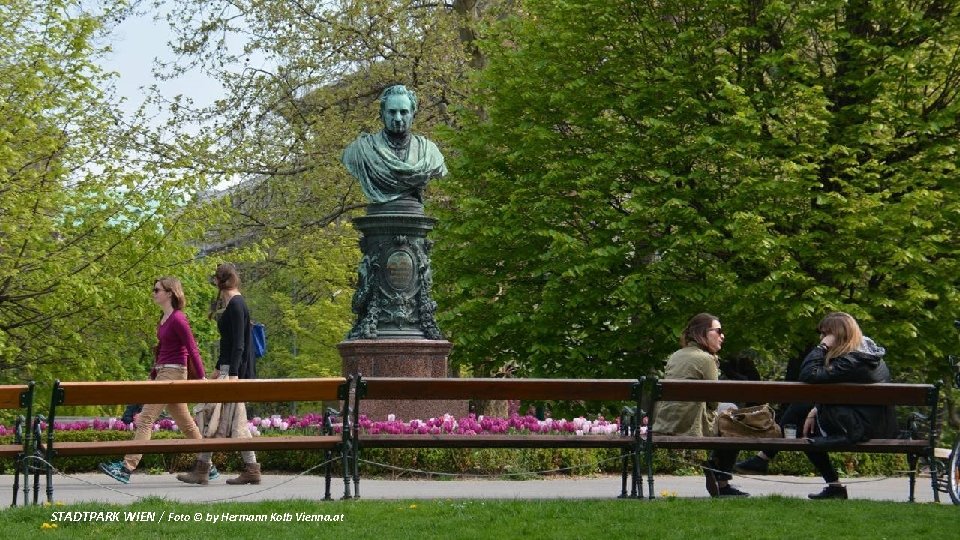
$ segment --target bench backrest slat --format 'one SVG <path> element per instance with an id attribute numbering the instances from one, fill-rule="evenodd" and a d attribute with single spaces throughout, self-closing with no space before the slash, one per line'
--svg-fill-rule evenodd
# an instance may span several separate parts
<path id="1" fill-rule="evenodd" d="M 205 380 L 175 381 L 120 381 L 98 382 L 61 382 L 60 387 L 63 391 L 64 400 L 62 406 L 146 403 L 246 402 L 299 401 L 332 401 L 338 399 L 338 387 L 346 382 L 344 378 L 316 378 L 312 379 Z"/>
<path id="2" fill-rule="evenodd" d="M 570 400 L 616 401 L 633 399 L 631 391 L 637 381 L 632 379 L 598 380 L 568 379 L 501 379 L 437 378 L 363 378 L 366 385 L 365 399 L 392 400 L 477 399 Z"/>
<path id="3" fill-rule="evenodd" d="M 0 385 L 0 409 L 17 409 L 21 407 L 21 394 L 29 389 L 27 385 Z"/>
<path id="4" fill-rule="evenodd" d="M 661 393 L 659 401 L 697 401 L 720 402 L 724 401 L 784 403 L 799 402 L 808 402 L 839 404 L 928 405 L 934 386 L 924 384 L 810 384 L 790 382 L 717 381 L 660 379 Z"/>

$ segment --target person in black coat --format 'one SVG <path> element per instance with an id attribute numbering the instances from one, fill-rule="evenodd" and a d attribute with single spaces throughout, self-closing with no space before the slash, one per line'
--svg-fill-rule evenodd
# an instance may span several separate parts
<path id="1" fill-rule="evenodd" d="M 256 377 L 255 360 L 252 344 L 252 326 L 250 312 L 240 292 L 240 277 L 234 265 L 224 262 L 218 266 L 211 281 L 219 289 L 218 302 L 212 307 L 211 318 L 216 319 L 220 337 L 218 358 L 215 370 L 210 378 L 225 380 L 251 379 Z M 245 403 L 208 403 L 195 409 L 205 437 L 215 437 L 251 438 Z M 219 474 L 213 476 L 212 452 L 200 452 L 191 472 L 177 475 L 177 480 L 188 483 L 205 485 Z M 245 468 L 237 478 L 227 480 L 227 484 L 259 484 L 261 480 L 261 469 L 253 450 L 240 451 Z"/>
<path id="2" fill-rule="evenodd" d="M 799 382 L 817 384 L 848 383 L 865 384 L 891 382 L 890 372 L 884 361 L 885 349 L 863 334 L 856 320 L 847 313 L 838 312 L 827 315 L 819 324 L 820 342 L 807 356 L 800 369 Z M 872 438 L 895 438 L 898 431 L 894 407 L 890 405 L 854 405 L 816 404 L 807 415 L 803 427 L 803 435 L 818 447 L 825 448 L 839 444 L 863 442 Z M 805 452 L 828 485 L 819 493 L 808 495 L 812 499 L 847 498 L 846 488 L 840 484 L 838 473 L 831 463 L 827 451 Z"/>

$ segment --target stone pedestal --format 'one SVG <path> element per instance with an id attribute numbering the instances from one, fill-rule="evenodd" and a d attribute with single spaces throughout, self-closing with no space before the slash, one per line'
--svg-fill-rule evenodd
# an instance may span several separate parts
<path id="1" fill-rule="evenodd" d="M 360 245 L 363 256 L 358 269 L 358 286 L 351 305 L 357 319 L 346 340 L 338 344 L 344 375 L 359 374 L 366 377 L 448 378 L 448 357 L 452 344 L 443 338 L 434 316 L 437 306 L 431 297 L 432 274 L 429 254 L 432 243 L 426 237 L 437 221 L 424 215 L 422 202 L 410 196 L 385 203 L 368 205 L 367 214 L 353 220 L 354 225 L 362 234 Z M 441 401 L 361 400 L 360 413 L 373 420 L 386 420 L 388 413 L 404 420 L 427 419 L 448 413 L 458 417 L 467 415 L 468 401 Z"/>
<path id="2" fill-rule="evenodd" d="M 355 339 L 341 342 L 337 347 L 341 356 L 344 375 L 359 374 L 365 377 L 398 377 L 443 378 L 448 377 L 448 356 L 453 344 L 445 340 L 405 339 Z M 458 418 L 465 416 L 468 411 L 468 402 L 464 400 L 362 400 L 360 412 L 373 420 L 385 420 L 389 413 L 407 421 L 417 418 L 425 420 L 448 413 Z"/>
<path id="3" fill-rule="evenodd" d="M 424 215 L 419 201 L 400 199 L 387 203 L 368 206 L 367 215 L 353 219 L 353 224 L 362 234 L 360 245 L 363 254 L 358 270 L 358 286 L 352 300 L 352 310 L 358 316 L 347 340 L 380 339 L 422 339 L 439 341 L 443 339 L 434 317 L 437 306 L 431 297 L 432 274 L 429 254 L 432 244 L 426 237 L 437 221 Z"/>

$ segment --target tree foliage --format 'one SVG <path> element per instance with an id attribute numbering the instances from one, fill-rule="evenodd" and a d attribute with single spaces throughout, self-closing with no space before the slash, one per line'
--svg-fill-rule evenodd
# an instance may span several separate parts
<path id="1" fill-rule="evenodd" d="M 271 350 L 263 365 L 274 374 L 325 374 L 340 368 L 335 344 L 344 338 L 352 320 L 350 304 L 359 257 L 355 233 L 346 220 L 366 206 L 358 185 L 339 162 L 342 150 L 361 133 L 381 130 L 377 98 L 384 87 L 401 82 L 416 91 L 420 102 L 414 129 L 431 137 L 436 126 L 452 123 L 451 107 L 462 101 L 464 74 L 483 61 L 474 45 L 479 22 L 509 10 L 513 2 L 472 0 L 438 3 L 409 0 L 268 1 L 264 0 L 179 0 L 169 11 L 169 21 L 178 33 L 173 45 L 179 61 L 157 66 L 160 78 L 187 76 L 198 70 L 220 82 L 226 97 L 212 104 L 196 103 L 186 95 L 167 101 L 157 94 L 147 107 L 159 107 L 169 114 L 168 124 L 138 140 L 142 152 L 157 166 L 172 172 L 197 171 L 216 181 L 241 182 L 224 208 L 227 218 L 207 232 L 207 253 L 220 258 L 246 257 L 228 252 L 237 246 L 257 244 L 255 262 L 248 260 L 242 271 L 255 316 L 267 324 L 271 335 Z"/>
<path id="2" fill-rule="evenodd" d="M 958 125 L 960 66 L 960 8 L 952 0 L 888 1 L 681 0 L 674 2 L 527 0 L 525 17 L 505 20 L 482 45 L 489 65 L 477 79 L 474 98 L 448 143 L 460 152 L 441 188 L 450 201 L 437 236 L 438 300 L 459 361 L 485 373 L 512 359 L 528 374 L 543 376 L 635 376 L 660 367 L 688 317 L 703 310 L 720 315 L 727 333 L 725 355 L 750 347 L 781 363 L 815 341 L 815 322 L 830 310 L 848 311 L 860 320 L 866 332 L 888 348 L 895 373 L 902 379 L 913 369 L 935 371 L 958 342 L 949 325 L 957 311 Z"/>
<path id="3" fill-rule="evenodd" d="M 157 313 L 149 292 L 154 278 L 190 260 L 195 250 L 183 241 L 192 233 L 181 223 L 190 215 L 182 208 L 190 193 L 189 181 L 153 176 L 131 167 L 127 134 L 109 100 L 110 79 L 94 62 L 100 52 L 95 46 L 111 18 L 122 16 L 123 4 L 92 15 L 72 0 L 12 0 L 0 6 L 0 380 L 19 381 L 30 379 L 143 377 L 142 364 L 154 342 L 153 332 Z"/>

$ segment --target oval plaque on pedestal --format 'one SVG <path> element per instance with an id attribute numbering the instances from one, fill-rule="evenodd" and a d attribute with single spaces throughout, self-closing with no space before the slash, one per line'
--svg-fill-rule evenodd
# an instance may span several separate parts
<path id="1" fill-rule="evenodd" d="M 413 283 L 414 277 L 414 262 L 412 257 L 408 252 L 401 250 L 397 250 L 390 254 L 387 260 L 386 269 L 386 278 L 390 286 L 399 291 L 408 290 Z"/>

